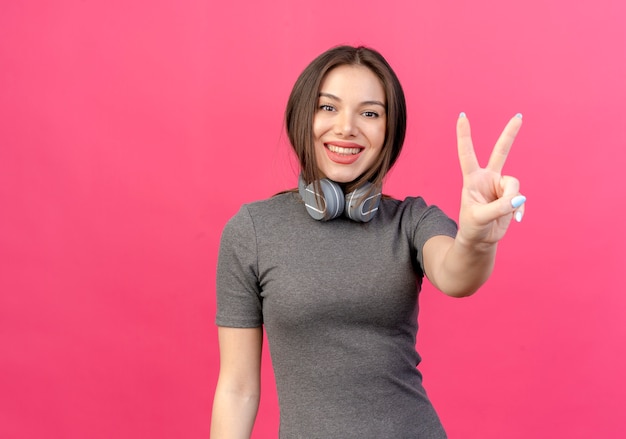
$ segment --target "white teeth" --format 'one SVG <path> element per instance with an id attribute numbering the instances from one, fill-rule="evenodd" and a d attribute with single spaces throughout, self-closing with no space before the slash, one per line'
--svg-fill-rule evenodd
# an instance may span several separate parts
<path id="1" fill-rule="evenodd" d="M 357 154 L 362 150 L 359 148 L 348 148 L 340 147 L 330 144 L 327 145 L 327 146 L 329 150 L 336 153 L 341 154 L 350 155 Z"/>

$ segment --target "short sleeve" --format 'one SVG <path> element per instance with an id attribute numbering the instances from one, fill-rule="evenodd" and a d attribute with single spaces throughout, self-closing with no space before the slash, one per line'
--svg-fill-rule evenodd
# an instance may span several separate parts
<path id="1" fill-rule="evenodd" d="M 417 261 L 423 272 L 423 246 L 430 238 L 440 235 L 455 237 L 458 229 L 457 224 L 440 209 L 434 205 L 427 206 L 421 198 L 417 198 L 418 202 L 413 204 L 412 209 L 412 217 L 415 222 L 412 228 L 413 232 L 412 240 L 417 252 Z"/>
<path id="2" fill-rule="evenodd" d="M 254 225 L 247 207 L 243 206 L 240 210 L 226 225 L 222 233 L 217 267 L 216 284 L 217 305 L 216 324 L 220 326 L 233 327 L 257 327 L 263 324 L 261 293 L 258 280 L 257 247 Z"/>

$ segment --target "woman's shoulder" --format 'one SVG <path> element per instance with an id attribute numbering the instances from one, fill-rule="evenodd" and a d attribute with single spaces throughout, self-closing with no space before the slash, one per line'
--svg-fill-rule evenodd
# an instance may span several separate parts
<path id="1" fill-rule="evenodd" d="M 293 208 L 293 205 L 298 203 L 300 197 L 296 191 L 285 191 L 265 199 L 248 202 L 242 205 L 241 210 L 246 210 L 252 215 L 256 216 L 259 215 L 275 215 L 281 211 L 281 210 Z"/>
<path id="2" fill-rule="evenodd" d="M 253 223 L 259 221 L 266 221 L 272 218 L 279 218 L 289 214 L 293 207 L 298 204 L 300 198 L 296 192 L 292 191 L 285 191 L 265 199 L 247 202 L 241 205 L 239 209 L 230 219 L 228 223 L 240 224 Z"/>
<path id="3" fill-rule="evenodd" d="M 425 219 L 438 221 L 453 222 L 436 204 L 428 204 L 422 196 L 408 196 L 402 199 L 392 197 L 384 196 L 381 202 L 380 208 L 383 212 L 383 216 L 397 218 L 402 222 L 408 221 L 413 224 L 418 223 L 422 223 Z"/>
<path id="4" fill-rule="evenodd" d="M 429 206 L 424 199 L 420 196 L 408 196 L 402 199 L 401 199 L 387 195 L 383 195 L 381 202 L 381 207 L 384 209 L 389 209 L 396 210 L 402 212 L 408 210 L 419 210 L 428 208 Z"/>
<path id="5" fill-rule="evenodd" d="M 275 236 L 291 232 L 302 224 L 302 217 L 306 215 L 306 211 L 297 192 L 285 192 L 265 199 L 244 203 L 239 209 L 227 222 L 223 230 L 223 235 L 235 236 L 241 239 L 270 239 Z"/>

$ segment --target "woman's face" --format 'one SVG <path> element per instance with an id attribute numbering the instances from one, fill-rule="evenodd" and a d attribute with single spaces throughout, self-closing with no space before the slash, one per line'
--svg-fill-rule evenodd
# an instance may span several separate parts
<path id="1" fill-rule="evenodd" d="M 316 160 L 320 171 L 323 176 L 339 183 L 348 183 L 354 181 L 372 166 L 380 154 L 385 140 L 386 120 L 386 101 L 383 86 L 377 76 L 368 68 L 355 65 L 342 65 L 331 70 L 322 81 L 313 126 Z"/>

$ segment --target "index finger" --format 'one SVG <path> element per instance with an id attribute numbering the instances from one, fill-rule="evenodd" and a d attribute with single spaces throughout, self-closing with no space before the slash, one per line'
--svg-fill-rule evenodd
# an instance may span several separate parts
<path id="1" fill-rule="evenodd" d="M 475 152 L 472 141 L 470 125 L 465 113 L 461 113 L 458 118 L 456 130 L 457 134 L 457 143 L 459 160 L 462 173 L 465 175 L 477 170 L 480 168 Z"/>
<path id="2" fill-rule="evenodd" d="M 487 169 L 500 173 L 502 170 L 514 140 L 522 124 L 522 114 L 518 113 L 508 122 L 497 141 L 491 154 L 487 167 Z"/>

